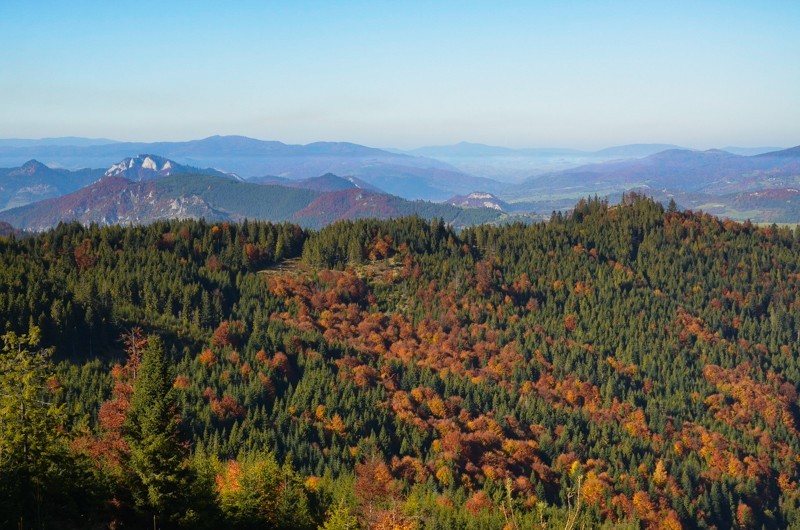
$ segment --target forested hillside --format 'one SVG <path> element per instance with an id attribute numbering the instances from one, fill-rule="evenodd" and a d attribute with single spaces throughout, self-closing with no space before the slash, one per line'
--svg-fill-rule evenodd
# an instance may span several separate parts
<path id="1" fill-rule="evenodd" d="M 571 215 L 532 225 L 476 226 L 457 233 L 443 222 L 418 219 L 344 221 L 313 232 L 288 224 L 174 221 L 134 227 L 65 225 L 31 238 L 0 237 L 0 327 L 4 328 L 0 386 L 0 521 L 3 528 L 204 528 L 710 528 L 780 528 L 799 525 L 800 428 L 797 392 L 800 381 L 800 231 L 735 223 L 663 206 L 649 199 L 627 194 L 618 206 L 597 200 L 581 201 Z"/>

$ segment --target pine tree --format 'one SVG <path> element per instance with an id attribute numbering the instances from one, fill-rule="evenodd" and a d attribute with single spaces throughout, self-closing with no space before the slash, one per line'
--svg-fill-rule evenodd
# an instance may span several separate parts
<path id="1" fill-rule="evenodd" d="M 175 411 L 175 403 L 169 369 L 160 337 L 151 336 L 143 353 L 125 426 L 126 436 L 130 449 L 130 485 L 135 507 L 140 513 L 163 519 L 172 518 L 181 505 L 181 491 L 185 484 L 186 473 L 184 449 L 179 442 Z"/>
<path id="2" fill-rule="evenodd" d="M 670 198 L 668 205 L 667 211 L 672 213 L 677 212 L 678 208 L 674 198 Z"/>

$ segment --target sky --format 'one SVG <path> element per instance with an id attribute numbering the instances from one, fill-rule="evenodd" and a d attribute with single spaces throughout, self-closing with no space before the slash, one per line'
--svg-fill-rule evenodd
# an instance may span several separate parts
<path id="1" fill-rule="evenodd" d="M 286 142 L 349 141 L 372 146 L 406 148 L 470 141 L 512 147 L 598 148 L 631 143 L 670 143 L 697 148 L 736 146 L 791 146 L 800 144 L 800 3 L 795 0 L 735 1 L 491 1 L 243 1 L 80 1 L 0 0 L 0 138 L 33 138 L 67 136 L 100 137 L 132 141 L 185 140 L 232 134 Z"/>

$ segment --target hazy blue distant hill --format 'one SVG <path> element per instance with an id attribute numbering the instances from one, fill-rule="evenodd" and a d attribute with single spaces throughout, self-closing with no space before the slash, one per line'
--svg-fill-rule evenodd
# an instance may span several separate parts
<path id="1" fill-rule="evenodd" d="M 487 178 L 477 177 L 452 169 L 420 168 L 386 163 L 374 165 L 370 167 L 342 173 L 356 177 L 386 192 L 409 199 L 421 199 L 437 201 L 443 201 L 455 194 L 461 194 L 468 193 L 476 189 L 484 189 L 493 192 L 498 192 L 506 187 L 503 183 Z"/>
<path id="2" fill-rule="evenodd" d="M 12 208 L 45 199 L 59 196 L 79 189 L 99 179 L 105 170 L 87 169 L 73 171 L 51 168 L 36 160 L 30 160 L 18 167 L 6 168 L 0 168 L 0 210 Z"/>
<path id="3" fill-rule="evenodd" d="M 359 188 L 375 192 L 382 193 L 383 191 L 355 177 L 341 177 L 330 173 L 321 176 L 298 180 L 293 180 L 279 177 L 267 176 L 248 179 L 248 182 L 260 184 L 269 184 L 300 188 L 323 192 L 338 191 L 351 188 Z"/>
<path id="4" fill-rule="evenodd" d="M 772 188 L 779 184 L 789 185 L 795 183 L 800 167 L 797 157 L 793 156 L 793 149 L 754 156 L 742 156 L 720 150 L 695 151 L 682 149 L 671 149 L 643 158 L 587 165 L 530 179 L 522 184 L 521 188 L 544 188 L 571 187 L 589 192 L 613 188 L 623 189 L 638 186 L 647 186 L 653 188 L 667 188 L 685 191 L 706 191 L 714 193 L 731 192 L 762 188 Z"/>
<path id="5" fill-rule="evenodd" d="M 268 185 L 277 185 L 286 186 L 298 182 L 284 177 L 280 177 L 269 175 L 258 177 L 252 177 L 245 180 L 248 182 L 257 184 Z"/>
<path id="6" fill-rule="evenodd" d="M 478 143 L 460 142 L 461 143 L 451 145 L 429 146 L 419 148 L 407 151 L 407 153 L 419 156 L 431 157 L 435 158 L 440 157 L 475 157 L 498 156 L 512 156 L 519 153 L 515 150 L 510 148 L 493 146 Z"/>
<path id="7" fill-rule="evenodd" d="M 117 143 L 116 141 L 103 138 L 64 137 L 57 137 L 53 138 L 31 139 L 0 139 L 0 147 L 25 147 L 48 146 L 86 146 L 110 144 Z"/>
<path id="8" fill-rule="evenodd" d="M 760 158 L 776 158 L 780 159 L 793 158 L 800 158 L 800 146 L 796 146 L 791 148 L 775 151 L 763 153 L 757 156 Z"/>
<path id="9" fill-rule="evenodd" d="M 590 157 L 604 158 L 610 156 L 621 157 L 643 157 L 669 149 L 675 149 L 680 147 L 670 144 L 634 144 L 611 147 L 595 151 L 591 151 L 565 148 L 510 148 L 467 142 L 461 142 L 453 145 L 428 146 L 406 151 L 407 153 L 434 158 L 471 157 L 499 157 L 522 156 L 540 156 L 544 157 L 555 156 L 581 157 L 585 158 Z"/>
<path id="10" fill-rule="evenodd" d="M 252 157 L 263 156 L 296 157 L 313 156 L 339 156 L 352 157 L 396 155 L 379 149 L 367 147 L 347 142 L 317 142 L 304 145 L 287 144 L 277 141 L 266 141 L 240 136 L 214 136 L 203 139 L 181 142 L 157 142 L 149 144 L 155 152 L 165 153 L 169 156 L 248 156 Z"/>
<path id="11" fill-rule="evenodd" d="M 752 156 L 770 152 L 780 151 L 785 148 L 777 147 L 744 147 L 730 146 L 726 146 L 719 149 L 735 154 L 746 156 Z"/>
<path id="12" fill-rule="evenodd" d="M 347 189 L 356 188 L 378 193 L 384 193 L 382 190 L 360 179 L 353 177 L 342 177 L 329 173 L 318 177 L 314 177 L 297 181 L 291 181 L 286 185 L 297 187 L 323 192 L 339 191 Z"/>
<path id="13" fill-rule="evenodd" d="M 624 191 L 635 190 L 665 201 L 674 198 L 681 207 L 697 209 L 740 220 L 800 222 L 797 191 L 800 187 L 800 146 L 793 148 L 751 156 L 743 156 L 717 149 L 702 151 L 671 149 L 642 158 L 592 164 L 532 177 L 499 195 L 511 203 L 521 202 L 538 211 L 547 211 L 548 207 L 556 209 L 568 208 L 575 199 L 595 194 L 616 200 Z"/>
<path id="14" fill-rule="evenodd" d="M 642 158 L 667 149 L 677 148 L 670 144 L 635 144 L 611 147 L 597 151 L 592 151 L 564 148 L 528 148 L 516 149 L 465 142 L 452 145 L 421 147 L 407 153 L 433 158 L 447 163 L 463 172 L 504 182 L 517 182 L 532 176 L 577 167 L 588 164 L 624 159 Z"/>
<path id="15" fill-rule="evenodd" d="M 242 164 L 240 157 L 253 158 L 296 158 L 315 157 L 356 158 L 403 160 L 407 163 L 419 167 L 447 167 L 444 163 L 345 142 L 317 142 L 305 145 L 295 145 L 274 141 L 265 141 L 239 136 L 213 136 L 205 139 L 180 142 L 120 142 L 97 145 L 90 141 L 83 145 L 68 143 L 52 145 L 4 145 L 0 142 L 0 159 L 22 157 L 39 154 L 41 158 L 59 159 L 66 166 L 80 160 L 100 161 L 88 165 L 107 166 L 122 158 L 140 153 L 152 153 L 184 163 L 194 160 L 212 159 L 231 160 L 236 164 Z M 248 177 L 269 172 L 245 173 Z M 232 171 L 237 171 L 236 167 L 226 168 Z"/>
<path id="16" fill-rule="evenodd" d="M 630 145 L 615 146 L 592 152 L 594 156 L 603 157 L 611 156 L 616 157 L 637 158 L 649 156 L 666 150 L 685 149 L 676 145 L 670 144 L 628 144 Z"/>

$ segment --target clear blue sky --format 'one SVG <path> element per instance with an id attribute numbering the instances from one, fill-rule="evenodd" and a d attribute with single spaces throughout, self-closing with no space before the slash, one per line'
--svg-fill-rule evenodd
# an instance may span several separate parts
<path id="1" fill-rule="evenodd" d="M 800 144 L 800 3 L 796 1 L 640 1 L 454 2 L 156 1 L 36 1 L 0 0 L 0 138 L 32 138 L 70 135 L 146 141 L 195 139 L 215 134 L 238 134 L 299 144 L 331 139 L 377 146 L 411 147 L 465 140 L 516 147 L 557 146 L 588 148 L 639 142 L 666 142 L 695 147 Z"/>

